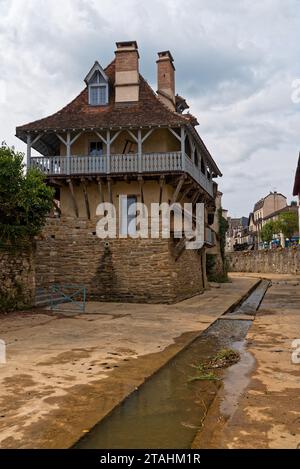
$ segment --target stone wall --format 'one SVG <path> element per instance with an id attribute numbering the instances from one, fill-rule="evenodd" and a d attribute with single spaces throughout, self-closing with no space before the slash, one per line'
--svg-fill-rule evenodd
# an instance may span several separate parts
<path id="1" fill-rule="evenodd" d="M 96 224 L 91 220 L 66 218 L 49 219 L 44 229 L 41 239 L 37 241 L 36 256 L 36 279 L 37 287 L 46 287 L 52 283 L 67 284 L 80 284 L 87 287 L 88 298 L 112 301 L 152 302 L 157 303 L 162 302 L 169 303 L 190 297 L 203 291 L 205 283 L 205 254 L 186 249 L 177 261 L 174 255 L 174 241 L 167 239 L 115 239 L 106 241 L 99 239 L 96 235 Z"/>
<path id="2" fill-rule="evenodd" d="M 246 252 L 247 251 L 227 253 L 227 258 L 229 265 L 229 270 L 235 272 L 252 272 L 271 273 L 294 274 L 300 274 L 300 246 L 295 248 L 281 249 L 252 251 Z"/>
<path id="3" fill-rule="evenodd" d="M 35 275 L 33 250 L 32 246 L 24 248 L 10 248 L 2 246 L 0 248 L 0 311 L 7 311 L 32 306 L 35 292 Z"/>

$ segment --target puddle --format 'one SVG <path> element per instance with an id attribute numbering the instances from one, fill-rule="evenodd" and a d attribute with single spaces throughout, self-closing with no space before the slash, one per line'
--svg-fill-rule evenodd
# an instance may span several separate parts
<path id="1" fill-rule="evenodd" d="M 220 387 L 222 381 L 189 381 L 198 373 L 193 366 L 203 362 L 208 362 L 220 349 L 231 348 L 239 351 L 242 355 L 242 360 L 230 368 L 233 372 L 227 378 L 224 383 L 224 398 L 222 404 L 224 414 L 231 414 L 242 390 L 247 384 L 247 374 L 253 363 L 251 359 L 244 350 L 244 339 L 253 321 L 249 320 L 230 319 L 228 314 L 228 320 L 219 320 L 214 323 L 191 344 L 146 381 L 137 391 L 133 393 L 100 422 L 76 444 L 73 448 L 97 448 L 101 449 L 136 448 L 158 448 L 183 449 L 190 448 L 197 433 L 201 428 L 208 410 Z M 260 294 L 252 296 L 255 292 L 248 297 L 248 305 L 245 309 L 244 314 L 250 311 L 249 304 L 253 305 L 250 313 L 254 314 L 265 293 L 259 284 Z M 213 370 L 219 379 L 225 374 L 222 369 Z M 239 314 L 243 312 L 238 308 Z"/>
<path id="2" fill-rule="evenodd" d="M 226 370 L 223 382 L 222 401 L 221 399 L 220 410 L 221 414 L 227 419 L 233 414 L 237 407 L 239 398 L 249 383 L 250 379 L 249 371 L 253 369 L 255 364 L 255 360 L 251 353 L 246 351 L 246 344 L 244 340 L 232 344 L 232 348 L 240 352 L 240 361 Z"/>

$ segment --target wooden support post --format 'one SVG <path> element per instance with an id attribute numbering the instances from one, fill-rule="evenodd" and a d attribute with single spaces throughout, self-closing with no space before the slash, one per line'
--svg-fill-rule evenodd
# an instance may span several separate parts
<path id="1" fill-rule="evenodd" d="M 98 188 L 100 199 L 100 203 L 104 203 L 104 196 L 102 182 L 101 178 L 98 177 L 97 180 L 98 184 Z"/>
<path id="2" fill-rule="evenodd" d="M 173 195 L 172 201 L 172 205 L 174 203 L 176 203 L 178 196 L 185 180 L 186 176 L 187 175 L 182 175 L 178 182 L 177 186 Z"/>
<path id="3" fill-rule="evenodd" d="M 142 171 L 142 138 L 141 129 L 138 129 L 138 163 L 138 172 L 141 173 Z"/>
<path id="4" fill-rule="evenodd" d="M 162 201 L 163 190 L 165 183 L 165 176 L 161 176 L 160 179 L 160 183 L 159 181 L 160 186 L 159 199 L 159 205 L 161 205 Z"/>
<path id="5" fill-rule="evenodd" d="M 108 199 L 109 203 L 113 204 L 111 203 L 113 203 L 112 196 L 111 178 L 107 178 L 108 195 Z"/>
<path id="6" fill-rule="evenodd" d="M 144 181 L 143 177 L 139 176 L 138 179 L 139 186 L 140 192 L 140 199 L 142 204 L 144 204 L 144 196 L 143 187 Z M 143 217 L 145 216 L 145 212 L 144 207 L 143 205 L 142 211 L 142 215 Z"/>
<path id="7" fill-rule="evenodd" d="M 106 170 L 107 174 L 110 174 L 110 162 L 111 164 L 110 157 L 110 147 L 111 143 L 110 130 L 107 130 L 106 135 Z"/>
<path id="8" fill-rule="evenodd" d="M 83 189 L 85 201 L 87 216 L 88 219 L 92 218 L 91 217 L 90 212 L 90 208 L 88 196 L 86 184 L 86 182 L 84 178 L 81 178 L 81 181 Z"/>
<path id="9" fill-rule="evenodd" d="M 27 171 L 27 173 L 30 168 L 31 156 L 31 135 L 29 134 L 27 134 L 27 162 L 26 160 Z"/>
<path id="10" fill-rule="evenodd" d="M 181 255 L 185 249 L 185 245 L 186 241 L 187 240 L 185 234 L 178 242 L 175 247 L 175 259 L 178 260 L 178 259 Z"/>
<path id="11" fill-rule="evenodd" d="M 181 150 L 182 166 L 182 170 L 185 170 L 185 138 L 186 138 L 184 126 L 181 126 Z"/>
<path id="12" fill-rule="evenodd" d="M 140 189 L 140 193 L 141 203 L 144 203 L 144 198 L 143 187 L 144 181 L 143 177 L 139 176 L 138 179 L 139 187 Z"/>
<path id="13" fill-rule="evenodd" d="M 200 195 L 201 195 L 201 191 L 198 190 L 194 195 L 194 197 L 193 197 L 191 202 L 193 206 L 195 203 L 196 205 L 196 201 L 197 202 Z"/>
<path id="14" fill-rule="evenodd" d="M 71 135 L 70 131 L 67 132 L 66 149 L 66 155 L 68 159 L 67 162 L 67 174 L 69 175 L 71 171 L 71 163 L 70 165 L 71 159 L 70 161 L 71 153 Z"/>
<path id="15" fill-rule="evenodd" d="M 64 182 L 61 181 L 57 179 L 52 178 L 51 177 L 49 181 L 50 183 L 51 184 L 55 186 L 63 187 L 65 185 Z"/>
<path id="16" fill-rule="evenodd" d="M 194 186 L 193 185 L 192 183 L 188 183 L 188 185 L 186 189 L 184 191 L 180 200 L 180 204 L 182 202 L 184 202 L 184 200 L 187 196 L 188 194 Z"/>
<path id="17" fill-rule="evenodd" d="M 68 179 L 67 182 L 68 183 L 72 198 L 73 205 L 76 217 L 78 218 L 79 216 L 79 212 L 77 203 L 76 198 L 74 192 L 73 184 L 71 179 Z"/>

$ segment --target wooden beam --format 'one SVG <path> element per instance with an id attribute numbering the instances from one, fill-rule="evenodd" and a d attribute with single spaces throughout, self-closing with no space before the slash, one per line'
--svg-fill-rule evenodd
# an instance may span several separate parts
<path id="1" fill-rule="evenodd" d="M 176 132 L 170 127 L 168 127 L 168 129 L 180 142 L 181 140 L 181 136 L 176 133 L 178 132 Z"/>
<path id="2" fill-rule="evenodd" d="M 71 179 L 68 179 L 67 182 L 68 183 L 72 198 L 73 205 L 76 217 L 78 218 L 79 216 L 79 212 L 77 203 L 76 198 L 74 192 L 73 184 Z"/>
<path id="3" fill-rule="evenodd" d="M 31 143 L 31 147 L 33 145 L 41 138 L 42 134 L 43 133 L 41 133 L 37 135 Z"/>
<path id="4" fill-rule="evenodd" d="M 142 171 L 142 140 L 141 129 L 138 129 L 138 172 L 141 173 Z"/>
<path id="5" fill-rule="evenodd" d="M 94 132 L 103 143 L 107 145 L 107 139 L 104 138 L 98 131 L 94 130 Z"/>
<path id="6" fill-rule="evenodd" d="M 140 194 L 141 202 L 144 203 L 144 198 L 143 187 L 144 181 L 143 177 L 139 176 L 138 179 L 139 186 L 140 190 Z"/>
<path id="7" fill-rule="evenodd" d="M 185 138 L 186 138 L 184 126 L 181 126 L 181 139 L 180 137 L 181 144 L 181 148 L 182 166 L 182 170 L 185 170 Z"/>
<path id="8" fill-rule="evenodd" d="M 57 179 L 51 178 L 49 180 L 50 184 L 57 186 L 62 187 L 64 186 L 64 182 Z"/>
<path id="9" fill-rule="evenodd" d="M 195 187 L 192 183 L 193 182 L 189 182 L 188 185 L 188 186 L 184 191 L 180 200 L 180 202 L 183 202 L 185 198 L 186 198 L 188 194 L 191 190 L 192 189 Z"/>
<path id="10" fill-rule="evenodd" d="M 108 194 L 108 200 L 111 204 L 113 203 L 112 196 L 111 178 L 107 178 L 107 182 Z"/>
<path id="11" fill-rule="evenodd" d="M 85 201 L 87 216 L 89 220 L 91 217 L 90 212 L 90 208 L 88 196 L 86 184 L 86 182 L 84 178 L 81 178 L 81 182 L 82 184 L 83 190 Z"/>
<path id="12" fill-rule="evenodd" d="M 142 142 L 143 144 L 145 140 L 153 133 L 154 129 L 150 129 L 144 136 L 142 139 Z"/>
<path id="13" fill-rule="evenodd" d="M 193 206 L 197 201 L 198 199 L 201 194 L 201 191 L 199 190 L 197 190 L 193 197 L 191 202 Z"/>
<path id="14" fill-rule="evenodd" d="M 178 260 L 178 259 L 181 255 L 185 249 L 186 238 L 185 234 L 178 242 L 175 247 L 174 252 L 175 250 L 175 259 Z"/>
<path id="15" fill-rule="evenodd" d="M 98 188 L 100 199 L 100 203 L 104 203 L 104 196 L 102 182 L 101 178 L 98 177 L 97 180 L 98 184 Z"/>
<path id="16" fill-rule="evenodd" d="M 186 175 L 182 175 L 180 178 L 180 179 L 177 184 L 177 186 L 173 195 L 172 202 L 173 203 L 171 204 L 176 203 L 178 196 L 186 178 Z"/>
<path id="17" fill-rule="evenodd" d="M 119 134 L 123 131 L 121 130 L 118 131 L 113 135 L 114 136 L 110 138 L 110 143 L 111 145 L 114 141 L 119 135 Z"/>
<path id="18" fill-rule="evenodd" d="M 75 142 L 82 134 L 82 132 L 80 132 L 74 137 L 73 138 L 70 142 L 70 145 L 73 145 L 74 142 L 75 144 Z"/>
<path id="19" fill-rule="evenodd" d="M 64 139 L 61 135 L 57 133 L 58 134 L 56 134 L 60 141 L 66 146 L 67 146 L 67 141 L 65 140 Z"/>
<path id="20" fill-rule="evenodd" d="M 110 169 L 111 157 L 110 153 L 111 147 L 110 149 L 111 141 L 110 130 L 107 130 L 106 135 L 106 169 L 106 173 L 108 174 L 110 173 Z"/>
<path id="21" fill-rule="evenodd" d="M 162 201 L 163 190 L 165 183 L 165 176 L 161 176 L 159 182 L 160 187 L 159 196 L 159 205 L 161 205 Z"/>
<path id="22" fill-rule="evenodd" d="M 132 132 L 128 129 L 126 129 L 129 134 L 137 144 L 138 142 L 138 137 L 137 137 L 132 133 L 134 132 Z"/>

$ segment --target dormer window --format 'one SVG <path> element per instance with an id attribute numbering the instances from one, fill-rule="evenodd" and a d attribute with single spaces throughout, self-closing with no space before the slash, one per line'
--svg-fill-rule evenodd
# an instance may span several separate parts
<path id="1" fill-rule="evenodd" d="M 92 106 L 100 106 L 108 104 L 109 100 L 108 87 L 108 78 L 99 63 L 96 61 L 94 65 L 87 76 L 85 80 L 88 86 L 88 103 Z"/>

